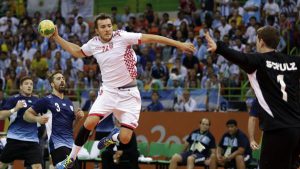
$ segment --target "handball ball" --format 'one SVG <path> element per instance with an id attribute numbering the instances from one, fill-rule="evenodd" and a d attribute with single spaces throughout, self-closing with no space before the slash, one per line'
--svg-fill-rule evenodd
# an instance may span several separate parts
<path id="1" fill-rule="evenodd" d="M 43 37 L 47 37 L 48 38 L 52 36 L 55 30 L 55 26 L 53 22 L 50 20 L 43 20 L 39 23 L 38 27 L 38 31 Z"/>

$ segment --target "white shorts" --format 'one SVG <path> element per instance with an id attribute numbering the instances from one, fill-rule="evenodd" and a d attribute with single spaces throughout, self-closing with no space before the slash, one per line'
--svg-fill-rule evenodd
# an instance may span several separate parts
<path id="1" fill-rule="evenodd" d="M 90 116 L 96 116 L 105 117 L 109 115 L 109 114 L 113 112 L 113 113 L 116 118 L 121 124 L 121 125 L 129 128 L 134 129 L 138 126 L 138 122 L 141 109 L 141 99 L 139 91 L 137 87 L 132 87 L 123 89 L 113 88 L 109 88 L 104 86 L 100 88 L 99 93 L 95 101 L 90 110 L 89 115 Z"/>

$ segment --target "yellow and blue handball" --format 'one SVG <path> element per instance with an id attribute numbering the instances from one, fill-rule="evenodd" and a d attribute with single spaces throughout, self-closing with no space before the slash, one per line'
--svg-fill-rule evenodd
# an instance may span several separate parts
<path id="1" fill-rule="evenodd" d="M 43 20 L 39 23 L 38 27 L 38 31 L 43 37 L 47 37 L 48 38 L 52 36 L 55 30 L 55 26 L 53 22 L 50 20 Z"/>

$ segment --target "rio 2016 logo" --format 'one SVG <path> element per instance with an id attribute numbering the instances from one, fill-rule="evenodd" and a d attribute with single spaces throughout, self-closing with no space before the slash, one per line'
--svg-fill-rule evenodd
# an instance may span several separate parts
<path id="1" fill-rule="evenodd" d="M 151 128 L 151 134 L 153 134 L 157 132 L 161 135 L 160 136 L 157 140 L 153 140 L 153 142 L 162 143 L 176 143 L 181 144 L 187 139 L 188 135 L 184 136 L 181 140 L 178 136 L 174 135 L 172 135 L 168 137 L 165 136 L 167 136 L 165 127 L 162 125 L 156 125 Z M 144 135 L 138 135 L 137 137 L 137 141 L 140 142 L 149 142 L 147 137 Z"/>

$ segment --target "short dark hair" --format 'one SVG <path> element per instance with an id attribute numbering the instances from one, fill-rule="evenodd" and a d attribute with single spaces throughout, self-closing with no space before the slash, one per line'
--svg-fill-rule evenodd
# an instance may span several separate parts
<path id="1" fill-rule="evenodd" d="M 211 125 L 211 121 L 207 118 L 203 118 L 200 120 L 200 124 L 202 124 L 203 120 L 206 120 L 204 119 L 208 120 L 209 126 Z"/>
<path id="2" fill-rule="evenodd" d="M 95 30 L 98 26 L 97 24 L 98 20 L 103 20 L 108 19 L 112 20 L 110 16 L 103 13 L 99 15 L 98 15 L 94 22 L 94 24 Z"/>
<path id="3" fill-rule="evenodd" d="M 48 74 L 48 79 L 49 83 L 52 83 L 54 80 L 54 76 L 57 74 L 63 74 L 62 71 L 58 70 L 59 71 L 55 71 L 53 72 Z"/>
<path id="4" fill-rule="evenodd" d="M 226 126 L 231 125 L 237 126 L 237 121 L 233 119 L 231 119 L 226 122 Z"/>
<path id="5" fill-rule="evenodd" d="M 279 43 L 280 39 L 279 31 L 274 27 L 272 26 L 266 26 L 259 28 L 257 31 L 257 36 L 260 41 L 261 39 L 265 42 L 266 46 L 272 49 L 276 49 Z"/>
<path id="6" fill-rule="evenodd" d="M 159 92 L 154 90 L 154 92 L 153 90 L 151 96 L 155 94 L 159 95 L 157 96 L 160 97 Z"/>
<path id="7" fill-rule="evenodd" d="M 33 81 L 33 79 L 32 78 L 28 76 L 25 76 L 21 78 L 20 81 L 20 85 L 22 85 L 24 81 L 29 80 Z"/>

